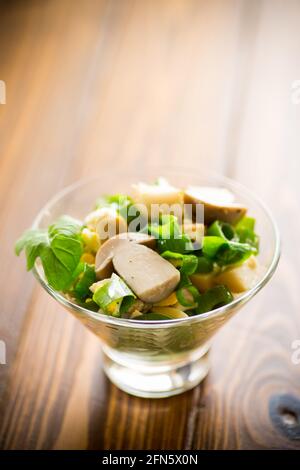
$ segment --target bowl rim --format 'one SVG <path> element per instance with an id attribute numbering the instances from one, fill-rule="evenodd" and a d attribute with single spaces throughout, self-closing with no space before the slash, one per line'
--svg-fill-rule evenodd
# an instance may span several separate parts
<path id="1" fill-rule="evenodd" d="M 94 312 L 73 302 L 68 299 L 61 293 L 53 289 L 45 280 L 42 275 L 38 262 L 36 260 L 33 270 L 34 276 L 48 293 L 67 309 L 75 311 L 79 314 L 83 314 L 97 321 L 124 327 L 141 328 L 163 328 L 183 324 L 198 322 L 212 318 L 236 309 L 244 304 L 263 288 L 273 275 L 279 262 L 281 250 L 281 244 L 279 230 L 277 225 L 271 212 L 264 202 L 249 189 L 245 186 L 235 180 L 223 175 L 212 171 L 202 172 L 201 177 L 215 178 L 235 189 L 241 192 L 260 206 L 264 213 L 270 220 L 274 235 L 275 241 L 274 253 L 271 261 L 263 276 L 252 288 L 245 292 L 228 304 L 211 311 L 189 317 L 164 320 L 145 320 L 129 319 L 110 316 L 99 312 Z M 103 176 L 103 172 L 99 175 L 80 179 L 58 191 L 42 208 L 34 219 L 32 226 L 33 229 L 38 228 L 41 220 L 45 213 L 50 210 L 52 206 L 64 196 L 76 189 Z M 189 173 L 195 171 L 196 168 L 173 166 L 171 168 L 164 167 L 170 174 L 175 171 L 184 171 Z M 165 169 L 161 166 L 156 169 L 161 173 Z M 155 170 L 152 166 L 148 169 Z M 108 169 L 107 173 L 112 173 Z M 120 173 L 124 174 L 124 170 Z"/>

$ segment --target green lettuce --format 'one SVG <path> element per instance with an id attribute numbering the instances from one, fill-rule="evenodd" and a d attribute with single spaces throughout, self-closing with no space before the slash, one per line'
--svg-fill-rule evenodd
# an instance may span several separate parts
<path id="1" fill-rule="evenodd" d="M 64 216 L 48 227 L 48 230 L 40 229 L 33 229 L 26 231 L 20 239 L 16 242 L 15 249 L 17 256 L 24 250 L 27 258 L 27 269 L 31 271 L 37 258 L 41 259 L 42 264 L 46 278 L 50 286 L 56 290 L 61 291 L 65 291 L 69 288 L 73 281 L 73 275 L 78 265 L 83 249 L 79 236 L 81 228 L 81 223 L 69 216 Z"/>

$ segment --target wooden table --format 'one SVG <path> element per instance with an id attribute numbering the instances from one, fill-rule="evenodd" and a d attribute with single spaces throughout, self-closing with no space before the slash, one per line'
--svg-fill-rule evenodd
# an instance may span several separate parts
<path id="1" fill-rule="evenodd" d="M 299 215 L 300 191 L 300 108 L 295 81 L 300 79 L 300 2 L 296 0 L 236 1 L 165 0 L 121 1 L 36 0 L 1 2 L 0 51 L 0 79 L 6 82 L 6 105 L 0 105 L 0 141 L 1 267 L 0 271 L 1 301 L 0 339 L 7 344 L 7 365 L 0 365 L 1 382 L 0 441 L 3 449 L 229 449 L 300 448 L 300 364 L 292 360 L 293 342 L 300 339 L 299 297 L 300 285 Z M 13 243 L 47 200 L 61 188 L 77 179 L 100 172 L 103 165 L 139 165 L 150 162 L 172 165 L 178 164 L 214 170 L 239 180 L 251 188 L 270 205 L 279 224 L 283 240 L 283 253 L 279 268 L 271 283 L 215 337 L 211 358 L 211 372 L 203 384 L 181 396 L 153 401 L 128 396 L 109 383 L 101 370 L 101 352 L 98 340 L 43 291 L 25 270 L 25 263 L 13 255 Z"/>

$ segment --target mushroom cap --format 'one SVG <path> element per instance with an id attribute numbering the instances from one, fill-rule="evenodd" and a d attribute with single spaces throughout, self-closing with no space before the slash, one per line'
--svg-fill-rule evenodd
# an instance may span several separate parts
<path id="1" fill-rule="evenodd" d="M 235 202 L 234 194 L 225 188 L 207 187 L 200 187 L 190 186 L 185 190 L 184 199 L 185 204 L 204 204 L 204 222 L 208 225 L 217 219 L 231 224 L 237 223 L 247 212 L 247 208 L 242 204 Z"/>
<path id="2" fill-rule="evenodd" d="M 105 241 L 100 247 L 97 252 L 95 262 L 95 271 L 97 279 L 103 279 L 111 276 L 113 269 L 113 265 L 112 260 L 114 255 L 119 248 L 125 243 L 132 242 L 142 244 L 154 249 L 156 244 L 156 241 L 154 237 L 147 234 L 136 232 L 125 232 L 114 236 Z"/>
<path id="3" fill-rule="evenodd" d="M 173 265 L 163 258 L 156 252 L 147 247 L 135 243 L 125 242 L 117 251 L 113 257 L 113 265 L 115 270 L 124 280 L 137 296 L 138 298 L 147 303 L 153 303 L 158 302 L 167 297 L 174 290 L 180 279 L 180 273 Z"/>

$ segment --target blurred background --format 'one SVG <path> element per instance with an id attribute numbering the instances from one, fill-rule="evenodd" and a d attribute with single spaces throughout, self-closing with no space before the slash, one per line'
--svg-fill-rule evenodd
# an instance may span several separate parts
<path id="1" fill-rule="evenodd" d="M 0 364 L 0 448 L 90 448 L 99 449 L 300 448 L 300 354 L 293 354 L 300 338 L 299 266 L 300 140 L 300 0 L 11 0 L 0 2 L 0 203 L 1 210 L 0 339 L 6 344 L 6 364 Z M 98 341 L 45 293 L 25 271 L 25 264 L 13 256 L 13 243 L 48 199 L 64 186 L 83 177 L 101 173 L 102 168 L 145 166 L 150 164 L 193 167 L 195 171 L 212 170 L 229 176 L 247 185 L 270 206 L 279 225 L 283 241 L 283 253 L 279 268 L 271 283 L 215 337 L 211 371 L 204 384 L 181 396 L 153 402 L 128 396 L 109 384 L 101 371 L 101 353 Z"/>

